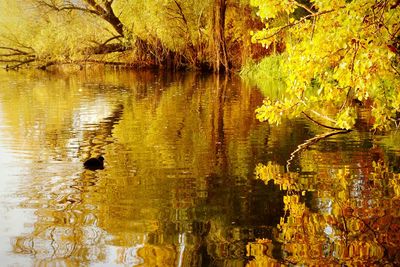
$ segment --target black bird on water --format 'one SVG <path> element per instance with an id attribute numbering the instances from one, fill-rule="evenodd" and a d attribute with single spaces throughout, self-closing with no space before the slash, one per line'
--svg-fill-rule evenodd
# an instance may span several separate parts
<path id="1" fill-rule="evenodd" d="M 104 158 L 103 156 L 99 156 L 96 158 L 91 158 L 85 161 L 84 163 L 84 167 L 87 169 L 91 170 L 104 169 Z"/>

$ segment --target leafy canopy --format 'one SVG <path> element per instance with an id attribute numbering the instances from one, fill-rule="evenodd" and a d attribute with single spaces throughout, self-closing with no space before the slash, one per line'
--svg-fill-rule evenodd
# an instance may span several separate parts
<path id="1" fill-rule="evenodd" d="M 280 123 L 283 114 L 292 117 L 305 113 L 332 127 L 350 129 L 354 127 L 357 115 L 354 103 L 362 103 L 368 106 L 374 119 L 373 128 L 383 130 L 396 125 L 396 112 L 400 111 L 399 78 L 400 44 L 400 12 L 399 1 L 343 0 L 315 0 L 309 1 L 275 0 L 268 1 L 250 0 L 251 4 L 259 8 L 257 15 L 265 22 L 265 28 L 253 34 L 252 40 L 268 47 L 282 41 L 286 47 L 281 67 L 286 85 L 286 96 L 278 100 L 267 99 L 257 111 L 257 118 L 263 121 L 267 120 L 273 123 Z"/>

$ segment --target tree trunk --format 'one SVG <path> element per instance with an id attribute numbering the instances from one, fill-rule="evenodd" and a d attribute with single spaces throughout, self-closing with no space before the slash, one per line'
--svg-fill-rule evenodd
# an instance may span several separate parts
<path id="1" fill-rule="evenodd" d="M 123 25 L 123 24 L 120 19 L 116 16 L 112 7 L 112 5 L 113 1 L 103 1 L 104 7 L 99 4 L 94 0 L 84 0 L 84 2 L 90 6 L 92 9 L 93 7 L 94 13 L 95 13 L 111 24 L 111 25 L 116 31 L 119 35 L 124 36 Z"/>
<path id="2" fill-rule="evenodd" d="M 123 24 L 120 19 L 116 16 L 113 9 L 111 5 L 112 3 L 112 1 L 108 2 L 105 2 L 106 14 L 104 18 L 107 22 L 108 21 L 121 36 L 124 36 Z"/>
<path id="3" fill-rule="evenodd" d="M 228 71 L 228 59 L 224 31 L 225 33 L 225 17 L 227 4 L 227 0 L 215 0 L 214 4 L 213 17 L 212 26 L 213 24 L 213 37 L 214 55 L 215 59 L 213 65 L 214 71 L 218 72 L 223 71 Z"/>

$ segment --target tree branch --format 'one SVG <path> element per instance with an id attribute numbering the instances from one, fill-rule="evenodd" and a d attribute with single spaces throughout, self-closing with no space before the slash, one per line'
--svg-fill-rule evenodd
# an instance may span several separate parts
<path id="1" fill-rule="evenodd" d="M 321 123 L 312 118 L 307 114 L 303 111 L 302 112 L 302 113 L 306 118 L 320 126 L 328 129 L 335 130 L 342 130 L 340 131 L 346 130 L 346 129 L 334 127 L 329 126 Z"/>
<path id="2" fill-rule="evenodd" d="M 50 3 L 44 0 L 40 0 L 39 2 L 38 0 L 39 5 L 42 5 L 58 12 L 60 11 L 71 10 L 76 10 L 93 14 L 97 15 L 101 15 L 95 10 L 94 10 L 76 5 L 70 2 L 66 2 L 65 4 L 61 5 L 57 5 L 54 1 L 50 1 Z"/>
<path id="3" fill-rule="evenodd" d="M 10 47 L 0 46 L 0 49 L 6 50 L 10 50 L 16 52 L 16 55 L 28 55 L 29 53 L 25 51 L 23 51 L 19 49 Z"/>
<path id="4" fill-rule="evenodd" d="M 81 0 L 82 6 L 76 0 L 75 2 L 69 1 L 64 1 L 64 4 L 60 5 L 56 4 L 54 1 L 42 0 L 37 0 L 38 3 L 49 8 L 58 12 L 68 10 L 75 10 L 90 13 L 99 17 L 105 20 L 116 30 L 119 35 L 124 36 L 123 25 L 119 18 L 115 14 L 112 5 L 113 1 L 103 1 L 104 7 L 96 2 L 95 0 Z"/>
<path id="5" fill-rule="evenodd" d="M 15 61 L 11 61 L 9 62 L 17 63 L 17 64 L 10 66 L 6 65 L 5 69 L 8 70 L 14 70 L 18 69 L 21 65 L 27 64 L 31 62 L 35 61 L 35 58 L 30 59 L 18 61 L 14 60 Z M 8 62 L 6 61 L 0 61 L 1 62 Z"/>
<path id="6" fill-rule="evenodd" d="M 188 26 L 188 24 L 182 8 L 180 4 L 175 0 L 174 1 L 174 2 L 177 7 L 179 12 L 178 13 L 181 17 L 181 18 L 186 26 Z"/>
<path id="7" fill-rule="evenodd" d="M 100 45 L 105 45 L 111 41 L 115 39 L 123 38 L 123 36 L 119 35 L 118 36 L 114 36 L 108 39 L 104 42 Z"/>
<path id="8" fill-rule="evenodd" d="M 297 21 L 292 23 L 290 23 L 280 28 L 274 33 L 264 38 L 260 39 L 255 39 L 258 41 L 268 39 L 273 37 L 277 35 L 287 28 L 290 28 L 299 24 L 310 18 L 314 18 L 322 15 L 336 11 L 335 9 L 331 10 L 328 10 L 316 13 L 312 13 L 309 15 L 303 17 Z M 345 8 L 343 7 L 338 7 L 341 8 Z"/>
<path id="9" fill-rule="evenodd" d="M 316 14 L 308 7 L 307 6 L 295 1 L 295 5 L 301 8 L 302 8 L 311 14 Z"/>
<path id="10" fill-rule="evenodd" d="M 392 62 L 391 66 L 394 71 L 399 75 L 400 75 L 399 69 L 398 71 L 395 66 L 394 66 Z"/>

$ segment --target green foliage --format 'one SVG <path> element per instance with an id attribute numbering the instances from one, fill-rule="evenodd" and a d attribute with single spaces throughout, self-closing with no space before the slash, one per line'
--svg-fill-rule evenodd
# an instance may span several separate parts
<path id="1" fill-rule="evenodd" d="M 363 102 L 372 101 L 372 112 L 375 116 L 374 129 L 384 130 L 392 126 L 395 112 L 399 111 L 398 90 L 400 85 L 399 74 L 399 51 L 395 48 L 398 43 L 400 9 L 395 7 L 397 1 L 374 2 L 365 0 L 343 1 L 311 1 L 307 5 L 297 1 L 264 1 L 252 0 L 251 4 L 259 8 L 258 14 L 265 23 L 265 28 L 253 34 L 253 42 L 259 42 L 268 48 L 278 40 L 284 41 L 286 46 L 285 59 L 281 67 L 287 88 L 285 99 L 271 103 L 267 101 L 264 105 L 275 105 L 275 107 L 266 107 L 259 109 L 258 117 L 263 120 L 279 121 L 276 117 L 282 115 L 296 116 L 303 112 L 313 110 L 320 114 L 324 114 L 325 108 L 330 105 L 332 116 L 328 121 L 332 126 L 349 129 L 354 126 L 356 113 L 352 107 L 353 99 Z M 285 108 L 288 102 L 297 107 L 289 109 Z M 299 9 L 303 11 L 303 16 L 294 15 Z M 273 111 L 275 115 L 268 114 Z"/>
<path id="2" fill-rule="evenodd" d="M 248 61 L 243 67 L 240 74 L 245 80 L 250 81 L 250 84 L 257 85 L 264 95 L 270 97 L 280 97 L 286 88 L 285 79 L 284 73 L 281 68 L 281 62 L 284 60 L 283 55 L 274 55 L 267 57 L 263 58 L 258 64 L 253 61 Z"/>
<path id="3" fill-rule="evenodd" d="M 393 131 L 388 134 L 382 137 L 381 141 L 380 139 L 380 144 L 381 144 L 389 150 L 392 151 L 397 155 L 399 154 L 400 148 L 400 132 L 398 131 Z"/>

